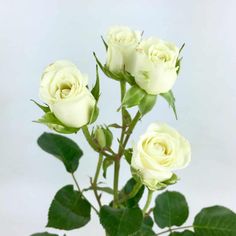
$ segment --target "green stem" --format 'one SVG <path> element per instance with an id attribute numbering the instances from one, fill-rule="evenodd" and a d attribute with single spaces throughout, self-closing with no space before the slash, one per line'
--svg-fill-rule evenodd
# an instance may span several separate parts
<path id="1" fill-rule="evenodd" d="M 113 183 L 114 195 L 113 208 L 114 206 L 115 208 L 118 201 L 118 196 L 119 192 L 118 189 L 119 177 L 120 163 L 120 159 L 116 158 L 114 165 L 114 181 Z"/>
<path id="2" fill-rule="evenodd" d="M 101 200 L 97 190 L 97 183 L 98 179 L 102 164 L 103 158 L 103 156 L 100 152 L 98 162 L 95 174 L 94 179 L 91 183 L 94 193 L 94 194 L 99 206 L 100 209 L 102 206 Z"/>
<path id="3" fill-rule="evenodd" d="M 98 162 L 94 178 L 93 183 L 96 184 L 97 184 L 98 179 L 100 172 L 102 164 L 103 158 L 103 156 L 100 152 Z"/>
<path id="4" fill-rule="evenodd" d="M 124 110 L 123 106 L 121 111 L 122 119 L 122 129 L 120 138 L 120 142 L 118 152 L 118 154 L 115 159 L 114 168 L 114 179 L 113 184 L 114 194 L 113 205 L 115 208 L 118 201 L 118 197 L 119 191 L 118 192 L 119 184 L 119 179 L 120 161 L 122 149 L 122 145 L 124 138 L 125 133 L 124 120 Z M 126 83 L 123 81 L 120 82 L 121 100 L 121 104 L 126 92 Z"/>
<path id="5" fill-rule="evenodd" d="M 77 188 L 79 192 L 82 192 L 76 179 L 74 175 L 74 173 L 71 174 Z"/>
<path id="6" fill-rule="evenodd" d="M 126 195 L 119 200 L 119 204 L 120 203 L 127 201 L 129 199 L 134 197 L 138 192 L 142 186 L 142 184 L 138 182 L 137 182 L 131 192 Z"/>
<path id="7" fill-rule="evenodd" d="M 182 227 L 172 228 L 168 230 L 160 232 L 161 233 L 156 234 L 156 236 L 168 233 L 174 231 L 179 230 L 192 228 L 194 226 L 184 226 Z"/>
<path id="8" fill-rule="evenodd" d="M 73 179 L 78 190 L 82 196 L 86 201 L 90 203 L 91 206 L 97 214 L 98 216 L 99 214 L 99 213 L 97 209 L 89 202 L 82 192 L 76 179 L 74 175 L 74 173 L 71 173 Z"/>
<path id="9" fill-rule="evenodd" d="M 125 133 L 125 128 L 126 130 L 125 123 L 125 109 L 122 105 L 121 113 L 122 111 L 122 130 L 120 140 L 120 144 L 122 144 L 124 139 Z M 121 98 L 121 104 L 122 102 L 126 92 L 126 83 L 122 81 L 123 82 L 120 82 Z M 119 152 L 119 155 L 122 150 L 122 145 L 119 145 L 119 147 L 118 154 Z"/>
<path id="10" fill-rule="evenodd" d="M 137 123 L 141 117 L 142 116 L 140 112 L 138 111 L 135 116 L 130 125 L 128 131 L 127 129 L 127 134 L 123 144 L 123 150 L 124 150 L 127 144 L 131 134 L 132 134 L 133 130 L 135 127 Z"/>
<path id="11" fill-rule="evenodd" d="M 143 209 L 143 215 L 145 215 L 147 210 L 148 210 L 149 207 L 152 199 L 153 191 L 152 191 L 148 189 L 148 193 L 147 200 Z"/>

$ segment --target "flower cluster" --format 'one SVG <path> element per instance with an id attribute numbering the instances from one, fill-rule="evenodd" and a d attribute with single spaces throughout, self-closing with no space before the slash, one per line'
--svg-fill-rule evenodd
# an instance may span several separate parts
<path id="1" fill-rule="evenodd" d="M 168 93 L 174 85 L 177 77 L 179 54 L 180 50 L 173 44 L 154 37 L 143 39 L 140 31 L 134 31 L 127 27 L 114 27 L 109 30 L 105 43 L 107 54 L 106 64 L 104 68 L 113 76 L 125 72 L 134 80 L 130 90 L 125 94 L 123 106 L 130 107 L 134 105 L 140 105 L 142 101 L 138 102 L 141 96 L 145 97 L 147 101 L 143 105 L 144 111 L 150 104 L 149 99 L 156 95 Z M 153 190 L 164 188 L 169 184 L 174 184 L 177 180 L 177 176 L 171 171 L 186 167 L 190 160 L 190 144 L 172 128 L 165 124 L 159 124 L 155 123 L 150 126 L 145 134 L 140 137 L 140 139 L 134 147 L 132 153 L 132 160 L 130 164 L 133 176 L 138 181 L 140 181 L 150 189 Z M 88 79 L 86 75 L 82 74 L 74 64 L 68 61 L 61 60 L 47 66 L 42 76 L 40 87 L 40 97 L 48 106 L 51 112 L 60 123 L 60 124 L 53 124 L 49 122 L 47 125 L 57 131 L 60 131 L 59 125 L 64 126 L 64 128 L 76 128 L 76 130 L 90 123 L 93 112 L 96 106 L 97 100 L 88 89 Z M 106 145 L 106 134 L 111 133 L 108 128 L 98 128 L 95 133 L 94 138 L 95 143 L 100 147 L 104 148 Z M 141 91 L 142 95 L 136 98 L 135 91 Z"/>
<path id="2" fill-rule="evenodd" d="M 132 75 L 133 75 L 137 84 L 149 94 L 155 95 L 168 92 L 173 86 L 177 78 L 179 49 L 173 44 L 154 37 L 152 37 L 141 41 L 141 32 L 132 30 L 126 27 L 115 27 L 109 31 L 107 39 L 107 65 L 110 71 L 117 72 L 124 69 Z"/>

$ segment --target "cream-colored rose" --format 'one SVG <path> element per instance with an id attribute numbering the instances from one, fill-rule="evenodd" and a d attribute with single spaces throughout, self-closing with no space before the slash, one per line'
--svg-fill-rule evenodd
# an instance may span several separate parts
<path id="1" fill-rule="evenodd" d="M 135 66 L 131 73 L 135 78 L 136 83 L 149 94 L 155 95 L 168 92 L 173 86 L 176 80 L 177 76 L 176 67 L 176 63 L 179 53 L 179 49 L 175 45 L 156 38 L 149 38 L 149 39 L 142 41 L 137 48 L 136 61 Z"/>
<path id="2" fill-rule="evenodd" d="M 106 65 L 108 66 L 109 70 L 113 72 L 117 72 L 122 70 L 125 68 L 126 71 L 130 72 L 133 68 L 135 61 L 136 48 L 141 38 L 141 32 L 137 31 L 134 31 L 127 27 L 122 27 L 118 26 L 116 27 L 112 27 L 109 31 L 107 37 L 107 43 L 108 47 L 107 52 L 107 58 Z"/>
<path id="3" fill-rule="evenodd" d="M 134 174 L 138 176 L 144 184 L 151 190 L 155 190 L 158 188 L 158 184 L 171 178 L 174 170 L 181 169 L 185 167 L 189 164 L 191 157 L 191 151 L 189 142 L 183 137 L 174 129 L 165 124 L 152 123 L 149 127 L 145 134 L 142 135 L 137 143 L 134 148 L 133 153 L 131 165 Z"/>
<path id="4" fill-rule="evenodd" d="M 43 74 L 41 79 L 40 90 L 40 96 L 43 101 L 48 104 L 51 110 L 60 121 L 64 124 L 69 127 L 79 128 L 85 125 L 89 122 L 92 110 L 93 110 L 96 101 L 86 86 L 87 84 L 87 77 L 81 74 L 81 73 L 73 63 L 66 61 L 60 60 L 62 61 L 57 61 L 46 68 Z"/>

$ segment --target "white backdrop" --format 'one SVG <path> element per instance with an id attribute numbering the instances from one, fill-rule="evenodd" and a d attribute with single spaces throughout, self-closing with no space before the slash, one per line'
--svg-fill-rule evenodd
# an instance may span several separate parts
<path id="1" fill-rule="evenodd" d="M 81 71 L 89 75 L 91 85 L 95 82 L 94 73 L 95 63 L 91 52 L 96 51 L 100 58 L 104 58 L 104 51 L 100 36 L 105 33 L 109 26 L 118 24 L 125 25 L 145 31 L 144 36 L 154 35 L 175 42 L 180 46 L 185 41 L 184 58 L 181 74 L 174 88 L 179 116 L 179 121 L 175 120 L 172 112 L 161 98 L 152 113 L 147 115 L 134 133 L 134 141 L 144 130 L 151 121 L 164 121 L 175 127 L 189 139 L 192 145 L 192 161 L 190 166 L 179 173 L 181 181 L 170 189 L 182 191 L 186 196 L 191 207 L 190 221 L 201 208 L 209 205 L 220 204 L 236 210 L 236 190 L 235 186 L 236 168 L 235 148 L 236 118 L 235 106 L 236 102 L 236 47 L 235 16 L 236 2 L 232 0 L 201 0 L 197 1 L 181 0 L 141 0 L 117 1 L 73 0 L 7 1 L 0 0 L 0 106 L 1 110 L 0 121 L 0 234 L 6 236 L 25 236 L 35 232 L 43 231 L 47 220 L 47 210 L 56 191 L 64 185 L 72 183 L 70 176 L 65 172 L 62 164 L 39 149 L 36 144 L 37 137 L 48 128 L 30 122 L 43 114 L 30 102 L 31 98 L 38 99 L 39 80 L 44 66 L 58 59 L 68 59 L 77 64 Z M 119 105 L 118 84 L 102 76 L 102 95 L 100 105 L 101 113 L 98 123 L 106 123 L 120 120 L 115 110 Z M 82 186 L 88 186 L 88 176 L 93 174 L 97 157 L 85 142 L 81 134 L 73 137 L 85 151 L 77 175 Z M 88 225 L 78 231 L 71 231 L 66 235 L 104 235 L 96 216 Z M 121 184 L 131 175 L 125 163 L 121 178 Z M 111 169 L 107 175 L 111 178 Z M 87 196 L 92 199 L 92 195 Z"/>

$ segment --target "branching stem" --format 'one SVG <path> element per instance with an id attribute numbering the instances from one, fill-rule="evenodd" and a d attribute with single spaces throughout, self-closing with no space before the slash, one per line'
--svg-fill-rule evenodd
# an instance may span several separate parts
<path id="1" fill-rule="evenodd" d="M 103 150 L 101 150 L 99 146 L 95 143 L 91 135 L 87 126 L 83 126 L 82 129 L 84 135 L 86 139 L 89 144 L 95 151 L 104 155 L 105 156 L 112 158 L 113 156 L 107 153 Z"/>
<path id="2" fill-rule="evenodd" d="M 101 200 L 97 190 L 97 183 L 101 168 L 103 159 L 103 155 L 101 154 L 99 154 L 99 157 L 96 170 L 94 178 L 92 182 L 91 183 L 94 193 L 95 196 L 99 206 L 100 209 L 102 206 Z"/>
<path id="3" fill-rule="evenodd" d="M 71 173 L 73 179 L 78 190 L 85 200 L 87 200 L 90 204 L 93 209 L 97 214 L 98 216 L 99 214 L 99 213 L 97 209 L 89 202 L 82 192 L 79 186 L 78 182 L 75 177 L 74 174 L 75 173 Z"/>
<path id="4" fill-rule="evenodd" d="M 161 233 L 156 234 L 156 236 L 168 233 L 173 231 L 185 229 L 189 229 L 193 227 L 194 226 L 182 226 L 184 227 L 171 228 L 165 231 L 159 232 Z"/>

